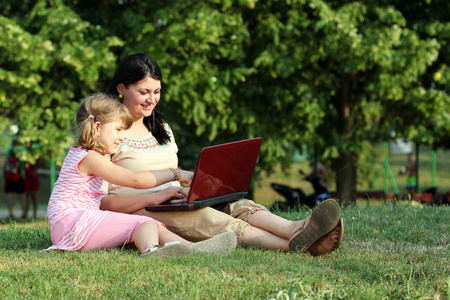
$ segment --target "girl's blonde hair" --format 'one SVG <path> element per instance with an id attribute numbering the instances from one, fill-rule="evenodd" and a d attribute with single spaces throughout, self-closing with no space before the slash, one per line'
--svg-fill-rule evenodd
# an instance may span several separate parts
<path id="1" fill-rule="evenodd" d="M 97 138 L 95 123 L 106 124 L 115 121 L 119 117 L 122 121 L 124 130 L 129 129 L 133 122 L 133 118 L 131 114 L 128 110 L 115 96 L 103 93 L 97 93 L 90 96 L 83 101 L 78 109 L 76 114 L 77 136 L 78 145 L 87 150 L 94 150 L 104 155 L 106 150 L 103 144 Z"/>

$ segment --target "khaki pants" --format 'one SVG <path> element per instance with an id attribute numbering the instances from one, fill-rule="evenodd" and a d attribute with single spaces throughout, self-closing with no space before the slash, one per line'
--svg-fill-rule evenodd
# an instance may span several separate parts
<path id="1" fill-rule="evenodd" d="M 210 207 L 186 211 L 156 212 L 141 210 L 135 213 L 143 215 L 149 216 L 165 224 L 168 229 L 173 232 L 190 241 L 196 242 L 210 238 L 218 234 L 228 231 L 232 231 L 236 234 L 239 246 L 243 241 L 243 235 L 245 226 L 249 225 L 248 218 L 255 212 L 261 210 L 267 211 L 267 208 L 250 200 L 242 199 L 235 202 L 228 203 L 214 208 Z"/>

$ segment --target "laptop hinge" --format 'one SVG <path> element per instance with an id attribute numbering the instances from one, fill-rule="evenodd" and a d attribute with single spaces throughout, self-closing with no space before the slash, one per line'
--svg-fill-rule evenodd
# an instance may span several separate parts
<path id="1" fill-rule="evenodd" d="M 194 201 L 193 206 L 194 204 L 194 208 L 201 208 L 209 206 L 212 206 L 224 203 L 232 202 L 235 201 L 248 197 L 248 192 L 238 191 L 240 192 L 236 192 L 228 194 L 202 199 L 201 201 Z"/>

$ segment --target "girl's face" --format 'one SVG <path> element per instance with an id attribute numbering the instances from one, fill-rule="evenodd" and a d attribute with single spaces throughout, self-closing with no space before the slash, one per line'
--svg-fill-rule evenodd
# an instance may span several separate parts
<path id="1" fill-rule="evenodd" d="M 151 115 L 153 111 L 160 99 L 161 87 L 161 81 L 154 79 L 150 77 L 146 77 L 146 78 L 134 84 L 130 85 L 126 88 L 122 83 L 117 86 L 119 93 L 123 94 L 123 98 L 122 102 L 128 109 L 132 115 L 135 121 L 142 119 Z"/>
<path id="2" fill-rule="evenodd" d="M 116 149 L 123 140 L 124 136 L 124 132 L 122 120 L 118 119 L 112 122 L 104 124 L 100 124 L 100 122 L 96 122 L 97 132 L 97 136 L 102 144 L 104 145 L 106 150 L 106 154 L 114 154 Z"/>

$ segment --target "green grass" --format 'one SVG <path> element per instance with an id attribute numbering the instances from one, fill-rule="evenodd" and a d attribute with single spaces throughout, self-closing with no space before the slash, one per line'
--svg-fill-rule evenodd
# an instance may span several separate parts
<path id="1" fill-rule="evenodd" d="M 117 249 L 78 253 L 60 252 L 38 253 L 51 244 L 47 220 L 28 221 L 20 220 L 16 222 L 0 221 L 0 294 L 2 299 L 92 298 L 171 299 L 450 299 L 450 233 L 450 207 L 425 206 L 414 202 L 398 202 L 385 204 L 374 201 L 360 201 L 356 207 L 343 209 L 345 232 L 344 240 L 340 249 L 330 255 L 319 257 L 312 257 L 306 254 L 239 248 L 227 255 L 197 255 L 189 257 L 162 259 L 155 258 L 139 259 L 137 251 L 132 247 Z M 265 176 L 255 188 L 255 200 L 268 206 L 281 197 L 270 188 L 270 182 L 277 182 L 303 188 L 307 193 L 312 192 L 310 185 L 301 179 L 298 168 L 308 172 L 309 168 L 306 162 L 295 163 L 287 172 L 277 172 L 269 176 Z M 438 151 L 437 184 L 440 192 L 450 191 L 450 152 Z M 431 157 L 428 151 L 421 151 L 419 180 L 422 189 L 431 185 Z M 406 159 L 404 155 L 391 155 L 388 160 L 400 191 L 404 192 L 404 178 L 397 175 L 398 167 L 403 166 Z M 39 204 L 44 207 L 48 200 L 50 185 L 48 177 L 42 176 Z M 291 220 L 303 219 L 310 214 L 309 210 L 301 209 L 290 213 L 276 212 Z M 381 177 L 374 189 L 383 189 L 383 182 Z M 21 207 L 16 197 L 16 209 Z M 365 186 L 359 186 L 358 190 L 364 190 Z M 3 200 L 1 207 L 6 207 Z"/>
<path id="2" fill-rule="evenodd" d="M 425 206 L 407 202 L 384 205 L 355 207 L 341 210 L 344 219 L 345 235 L 341 248 L 329 255 L 316 257 L 304 254 L 254 249 L 239 248 L 227 255 L 211 255 L 203 254 L 179 258 L 138 258 L 138 253 L 133 247 L 80 253 L 62 252 L 38 253 L 51 244 L 47 223 L 43 220 L 25 223 L 10 223 L 0 226 L 0 294 L 3 299 L 45 299 L 50 298 L 77 299 L 81 298 L 124 299 L 352 299 L 450 299 L 450 233 L 450 206 Z M 306 217 L 311 211 L 304 209 L 298 211 L 278 214 L 293 220 Z"/>

